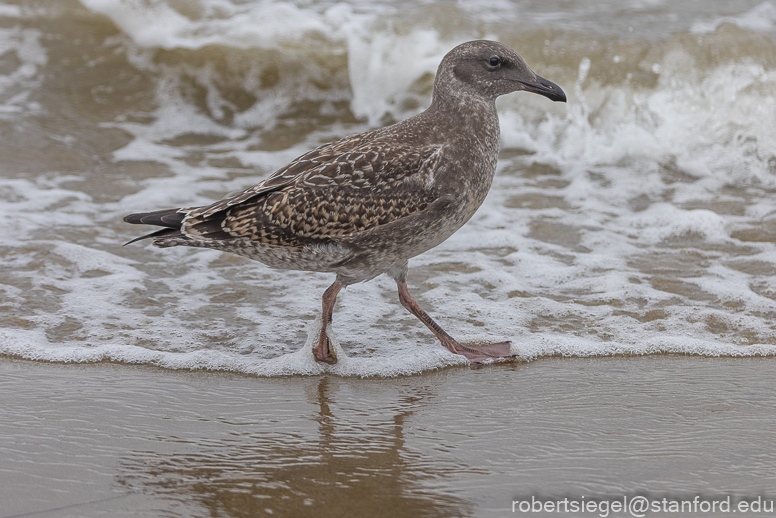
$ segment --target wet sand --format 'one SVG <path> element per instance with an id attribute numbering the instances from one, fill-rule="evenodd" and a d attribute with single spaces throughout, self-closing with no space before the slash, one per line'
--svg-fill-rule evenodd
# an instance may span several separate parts
<path id="1" fill-rule="evenodd" d="M 549 359 L 509 367 L 453 368 L 418 376 L 389 379 L 357 379 L 330 377 L 257 378 L 226 373 L 185 372 L 112 364 L 74 365 L 38 363 L 0 357 L 0 391 L 3 411 L 0 420 L 0 516 L 114 517 L 383 516 L 509 516 L 513 499 L 534 495 L 590 499 L 639 494 L 678 497 L 697 495 L 751 497 L 770 494 L 776 486 L 776 456 L 772 455 L 776 425 L 776 373 L 774 358 L 714 358 L 664 356 Z"/>

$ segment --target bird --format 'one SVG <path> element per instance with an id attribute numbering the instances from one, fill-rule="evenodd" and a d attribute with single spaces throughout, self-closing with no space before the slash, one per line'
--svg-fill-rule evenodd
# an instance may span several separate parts
<path id="1" fill-rule="evenodd" d="M 328 337 L 336 298 L 343 288 L 387 273 L 396 281 L 400 303 L 435 335 L 442 345 L 451 352 L 478 364 L 516 361 L 509 341 L 476 345 L 460 343 L 440 327 L 416 302 L 407 287 L 408 260 L 439 245 L 465 224 L 484 201 L 495 174 L 501 134 L 495 101 L 498 96 L 521 91 L 536 93 L 553 101 L 566 102 L 566 94 L 558 85 L 534 73 L 513 49 L 496 41 L 478 40 L 459 44 L 444 56 L 435 75 L 431 105 L 423 112 L 393 124 L 335 140 L 306 152 L 252 187 L 205 206 L 168 209 L 131 214 L 123 218 L 125 222 L 163 227 L 125 244 L 152 237 L 155 247 L 187 246 L 214 249 L 241 255 L 274 268 L 332 273 L 337 277 L 322 297 L 321 329 L 312 353 L 316 361 L 334 365 L 338 359 Z"/>

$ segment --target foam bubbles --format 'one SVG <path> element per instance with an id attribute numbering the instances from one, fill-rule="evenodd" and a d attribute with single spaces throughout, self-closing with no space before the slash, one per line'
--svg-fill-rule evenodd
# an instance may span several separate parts
<path id="1" fill-rule="evenodd" d="M 665 240 L 674 239 L 690 236 L 696 236 L 709 242 L 723 242 L 729 239 L 729 235 L 725 228 L 725 221 L 723 217 L 713 211 L 700 209 L 694 210 L 683 210 L 666 203 L 654 204 L 654 205 L 632 218 L 631 223 L 638 232 L 639 241 L 646 243 L 658 243 Z"/>

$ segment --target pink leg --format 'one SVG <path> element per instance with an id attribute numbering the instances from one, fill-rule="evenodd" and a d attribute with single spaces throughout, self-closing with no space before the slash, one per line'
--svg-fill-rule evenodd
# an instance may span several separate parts
<path id="1" fill-rule="evenodd" d="M 324 293 L 322 300 L 322 326 L 317 346 L 313 350 L 315 358 L 318 361 L 333 364 L 337 363 L 337 359 L 336 355 L 331 347 L 326 331 L 328 326 L 332 321 L 333 310 L 336 300 L 337 295 L 344 285 L 338 280 L 336 280 Z"/>
<path id="2" fill-rule="evenodd" d="M 504 342 L 474 346 L 460 344 L 448 334 L 421 308 L 410 294 L 406 282 L 402 279 L 397 279 L 399 297 L 403 306 L 414 315 L 430 329 L 445 347 L 453 353 L 465 356 L 470 362 L 477 363 L 506 362 L 515 361 L 515 356 L 510 353 L 510 342 Z"/>

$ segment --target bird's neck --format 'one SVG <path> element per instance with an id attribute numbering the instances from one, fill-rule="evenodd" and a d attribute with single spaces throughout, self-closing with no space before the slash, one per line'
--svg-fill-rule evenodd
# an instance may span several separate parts
<path id="1" fill-rule="evenodd" d="M 468 147 L 476 146 L 482 155 L 495 157 L 498 153 L 500 134 L 498 115 L 494 101 L 466 95 L 455 94 L 437 95 L 436 91 L 431 105 L 423 114 L 432 120 L 445 122 L 437 122 L 439 133 L 445 136 L 447 142 L 455 141 Z"/>
<path id="2" fill-rule="evenodd" d="M 496 169 L 500 138 L 498 117 L 494 101 L 484 101 L 480 98 L 461 95 L 435 96 L 431 106 L 418 117 L 430 144 L 443 144 L 457 155 L 456 160 L 437 175 L 437 183 L 447 189 L 459 200 L 456 217 L 461 225 L 471 217 L 485 198 L 492 182 Z"/>

